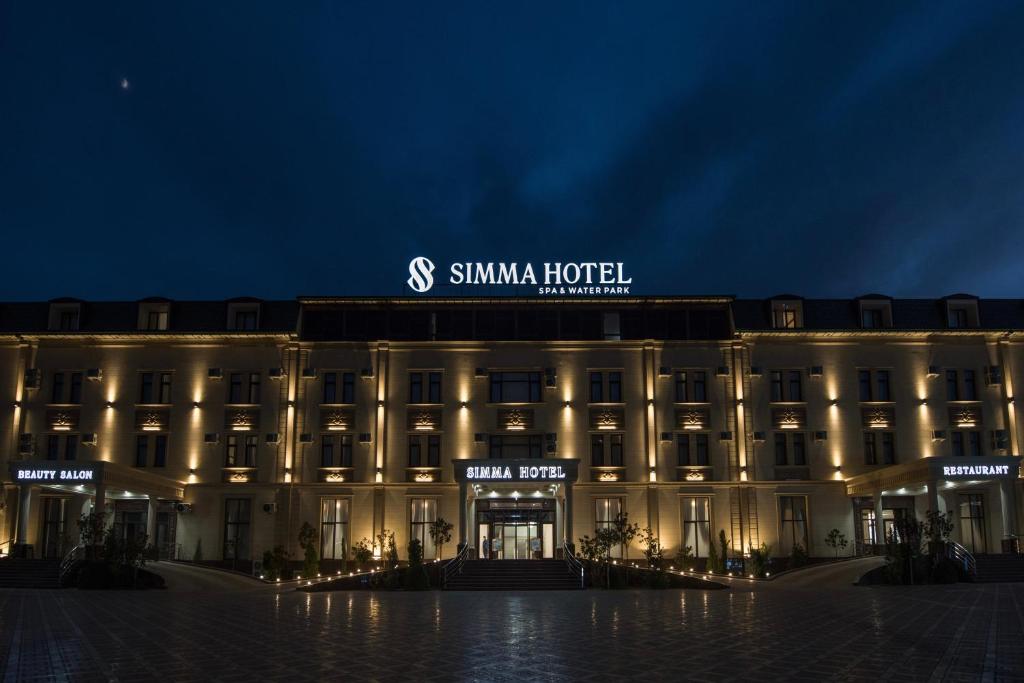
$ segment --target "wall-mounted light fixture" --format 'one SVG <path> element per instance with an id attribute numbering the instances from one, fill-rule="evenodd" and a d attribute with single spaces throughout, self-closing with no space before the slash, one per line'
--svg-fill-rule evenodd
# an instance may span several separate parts
<path id="1" fill-rule="evenodd" d="M 107 401 L 105 404 L 105 408 L 108 409 L 113 409 L 115 404 L 111 401 Z"/>
<path id="2" fill-rule="evenodd" d="M 564 401 L 564 407 L 567 408 L 571 408 L 572 406 L 572 402 L 568 400 Z"/>
<path id="3" fill-rule="evenodd" d="M 467 409 L 468 409 L 468 402 L 464 401 L 463 400 L 460 404 L 460 408 L 464 410 Z"/>
<path id="4" fill-rule="evenodd" d="M 838 398 L 834 398 L 829 401 L 829 405 L 834 407 L 839 405 L 838 404 L 839 402 Z"/>
<path id="5" fill-rule="evenodd" d="M 927 400 L 926 398 L 922 398 L 919 402 L 921 406 L 926 406 L 927 404 Z"/>
<path id="6" fill-rule="evenodd" d="M 194 401 L 192 404 L 193 409 L 199 409 L 201 405 L 199 401 Z"/>

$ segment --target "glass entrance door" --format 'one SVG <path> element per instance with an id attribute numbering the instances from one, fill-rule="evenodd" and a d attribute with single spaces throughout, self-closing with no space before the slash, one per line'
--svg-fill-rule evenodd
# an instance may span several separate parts
<path id="1" fill-rule="evenodd" d="M 480 557 L 498 560 L 540 559 L 553 557 L 554 501 L 550 499 L 512 500 L 497 499 L 479 502 L 477 516 L 480 550 Z"/>
<path id="2" fill-rule="evenodd" d="M 42 550 L 44 559 L 62 558 L 67 540 L 65 534 L 67 498 L 48 498 L 43 498 L 44 517 Z"/>
<path id="3" fill-rule="evenodd" d="M 959 509 L 961 541 L 963 546 L 973 554 L 987 554 L 984 507 L 982 494 L 960 494 L 959 499 Z"/>
<path id="4" fill-rule="evenodd" d="M 541 542 L 537 522 L 517 523 L 500 523 L 492 525 L 492 536 L 497 542 L 494 549 L 494 559 L 534 559 L 541 548 Z"/>

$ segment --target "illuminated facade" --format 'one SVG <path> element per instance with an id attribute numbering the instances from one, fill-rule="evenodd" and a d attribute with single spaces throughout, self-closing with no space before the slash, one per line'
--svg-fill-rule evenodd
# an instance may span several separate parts
<path id="1" fill-rule="evenodd" d="M 683 544 L 704 558 L 710 538 L 723 529 L 735 553 L 766 543 L 783 556 L 798 542 L 818 557 L 833 554 L 824 537 L 835 527 L 859 550 L 888 534 L 897 518 L 936 509 L 954 512 L 954 539 L 977 553 L 1001 552 L 1019 527 L 1019 430 L 1012 389 L 1023 377 L 1024 301 L 957 296 L 934 300 L 896 300 L 874 295 L 852 300 L 734 299 L 729 297 L 541 298 L 310 298 L 288 301 L 175 302 L 155 299 L 129 303 L 54 302 L 0 305 L 0 389 L 8 395 L 0 423 L 5 475 L 0 550 L 58 557 L 77 542 L 77 517 L 100 503 L 121 533 L 146 532 L 164 557 L 245 562 L 280 544 L 301 558 L 296 538 L 303 521 L 318 527 L 327 568 L 357 541 L 391 530 L 402 558 L 411 536 L 424 540 L 428 558 L 438 554 L 426 528 L 440 516 L 456 526 L 445 557 L 463 541 L 495 558 L 558 557 L 564 539 L 591 535 L 621 512 L 658 535 L 669 557 Z"/>

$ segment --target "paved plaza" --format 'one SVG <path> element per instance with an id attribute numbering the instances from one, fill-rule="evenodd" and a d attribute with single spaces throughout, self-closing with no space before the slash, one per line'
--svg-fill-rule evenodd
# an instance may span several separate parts
<path id="1" fill-rule="evenodd" d="M 741 581 L 730 591 L 655 591 L 383 593 L 358 592 L 302 593 L 254 584 L 244 579 L 193 568 L 152 565 L 165 573 L 172 588 L 164 592 L 0 590 L 0 666 L 6 680 L 383 680 L 478 680 L 482 681 L 647 679 L 664 680 L 1005 680 L 1024 679 L 1024 585 L 1008 584 L 856 588 L 849 579 L 869 566 L 860 561 L 797 573 L 757 587 Z"/>

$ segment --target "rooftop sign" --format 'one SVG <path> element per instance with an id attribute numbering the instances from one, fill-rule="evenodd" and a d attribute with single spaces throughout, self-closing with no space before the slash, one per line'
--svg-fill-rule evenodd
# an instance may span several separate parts
<path id="1" fill-rule="evenodd" d="M 629 295 L 633 277 L 626 277 L 623 262 L 545 262 L 536 266 L 532 263 L 504 262 L 452 262 L 446 272 L 439 273 L 438 278 L 446 278 L 447 284 L 458 286 L 535 286 L 539 295 Z M 409 277 L 406 283 L 415 293 L 426 293 L 434 286 L 436 266 L 428 257 L 418 256 L 409 262 Z"/>

